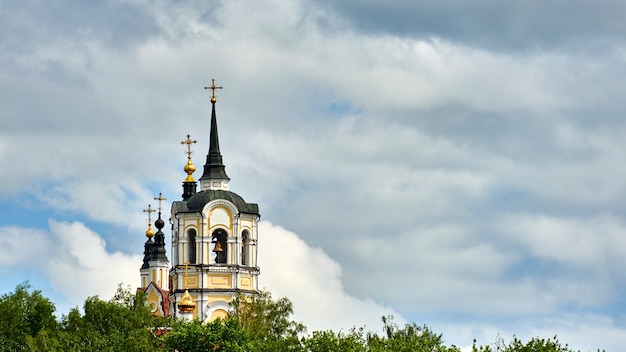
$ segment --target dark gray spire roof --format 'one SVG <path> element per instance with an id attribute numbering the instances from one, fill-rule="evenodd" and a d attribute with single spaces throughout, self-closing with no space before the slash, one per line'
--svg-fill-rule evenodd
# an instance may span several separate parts
<path id="1" fill-rule="evenodd" d="M 210 135 L 210 143 L 209 150 L 204 168 L 204 172 L 200 179 L 201 180 L 210 180 L 215 179 L 224 180 L 222 179 L 230 180 L 225 171 L 225 166 L 223 165 L 222 156 L 220 152 L 215 107 L 215 101 L 212 101 L 212 109 Z"/>
<path id="2" fill-rule="evenodd" d="M 165 236 L 161 229 L 165 226 L 165 222 L 161 218 L 161 214 L 159 211 L 159 218 L 154 222 L 158 230 L 155 234 L 154 239 L 150 238 L 146 241 L 144 248 L 144 254 L 143 263 L 141 269 L 149 269 L 151 261 L 168 261 L 166 254 L 165 241 Z"/>
<path id="3" fill-rule="evenodd" d="M 164 222 L 161 218 L 161 212 L 158 213 L 158 218 L 155 222 L 155 226 L 156 226 L 158 230 L 155 234 L 154 239 L 154 244 L 152 248 L 151 256 L 150 260 L 168 261 L 166 254 L 165 241 L 165 236 L 161 229 L 164 227 Z"/>
<path id="4" fill-rule="evenodd" d="M 150 238 L 149 237 L 145 244 L 144 249 L 144 254 L 143 263 L 141 269 L 148 269 L 149 267 L 149 262 L 152 255 L 153 250 L 154 246 L 154 241 Z"/>

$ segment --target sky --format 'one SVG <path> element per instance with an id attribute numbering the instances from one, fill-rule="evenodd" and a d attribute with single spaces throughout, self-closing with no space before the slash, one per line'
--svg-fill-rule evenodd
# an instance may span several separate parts
<path id="1" fill-rule="evenodd" d="M 0 0 L 0 286 L 0 292 L 9 292 L 25 279 L 55 302 L 60 315 L 94 295 L 109 299 L 119 284 L 138 286 L 147 219 L 143 211 L 161 192 L 170 202 L 181 198 L 187 149 L 179 144 L 188 134 L 199 142 L 193 146 L 193 161 L 200 170 L 209 147 L 210 93 L 202 88 L 214 81 L 224 89 L 217 91 L 217 114 L 221 150 L 233 191 L 260 207 L 260 285 L 277 297 L 287 296 L 294 304 L 294 317 L 312 330 L 365 326 L 367 331 L 380 329 L 382 315 L 393 315 L 396 321 L 428 325 L 448 343 L 463 347 L 505 339 L 555 336 L 575 349 L 618 351 L 626 347 L 626 168 L 626 98 L 626 4 L 612 1 L 400 1 L 342 0 L 177 1 L 171 0 L 52 1 Z"/>

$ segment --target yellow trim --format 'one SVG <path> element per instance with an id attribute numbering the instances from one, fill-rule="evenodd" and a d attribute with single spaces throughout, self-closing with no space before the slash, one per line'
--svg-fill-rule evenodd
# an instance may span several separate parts
<path id="1" fill-rule="evenodd" d="M 228 274 L 229 275 L 212 275 L 208 277 L 207 287 L 210 288 L 231 288 L 232 286 L 232 275 Z"/>
<path id="2" fill-rule="evenodd" d="M 223 296 L 208 296 L 206 303 L 208 305 L 214 302 L 218 301 L 222 301 L 229 302 L 233 300 L 234 296 L 230 295 L 225 295 Z"/>
<path id="3" fill-rule="evenodd" d="M 214 228 L 218 227 L 221 225 L 225 225 L 220 223 L 221 224 L 212 225 L 211 222 L 211 217 L 212 215 L 215 211 L 216 210 L 220 209 L 225 211 L 228 217 L 228 223 L 226 227 L 227 230 L 232 233 L 233 223 L 233 216 L 231 212 L 228 208 L 224 206 L 219 205 L 214 207 L 208 212 L 207 217 L 207 224 L 209 232 L 210 233 L 212 232 Z"/>
<path id="4" fill-rule="evenodd" d="M 215 319 L 220 318 L 221 320 L 225 320 L 228 316 L 228 314 L 225 310 L 221 309 L 217 309 L 212 313 L 210 319 L 208 320 L 212 321 L 217 320 Z"/>
<path id="5" fill-rule="evenodd" d="M 186 277 L 186 283 L 185 287 L 188 288 L 199 288 L 199 274 L 197 273 L 193 274 L 188 274 Z"/>
<path id="6" fill-rule="evenodd" d="M 146 304 L 149 306 L 153 316 L 160 316 L 162 315 L 160 311 L 159 310 L 159 300 L 162 299 L 161 295 L 155 290 L 151 289 L 146 297 Z"/>
<path id="7" fill-rule="evenodd" d="M 251 236 L 252 234 L 253 222 L 250 220 L 240 220 L 240 233 L 244 231 L 242 230 L 248 230 Z"/>
<path id="8" fill-rule="evenodd" d="M 246 276 L 244 277 L 240 277 L 240 288 L 252 288 L 253 286 L 253 282 L 252 277 Z"/>
<path id="9" fill-rule="evenodd" d="M 185 235 L 190 227 L 195 229 L 198 236 L 198 230 L 200 227 L 200 219 L 198 218 L 185 218 L 183 226 L 184 231 Z"/>

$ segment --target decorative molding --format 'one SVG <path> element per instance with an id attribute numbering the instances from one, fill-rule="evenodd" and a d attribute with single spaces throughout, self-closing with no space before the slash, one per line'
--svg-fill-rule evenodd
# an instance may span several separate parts
<path id="1" fill-rule="evenodd" d="M 208 215 L 210 210 L 215 207 L 220 206 L 222 206 L 228 209 L 231 213 L 233 218 L 233 222 L 237 221 L 239 217 L 239 211 L 234 204 L 226 200 L 222 199 L 215 199 L 204 206 L 201 212 L 204 214 Z"/>

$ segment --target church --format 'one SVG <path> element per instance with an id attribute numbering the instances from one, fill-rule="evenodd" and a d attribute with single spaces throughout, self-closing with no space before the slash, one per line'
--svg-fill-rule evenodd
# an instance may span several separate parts
<path id="1" fill-rule="evenodd" d="M 191 145 L 196 143 L 189 135 L 180 143 L 186 146 L 188 158 L 184 170 L 187 175 L 183 182 L 181 199 L 172 202 L 169 221 L 171 225 L 171 265 L 167 256 L 164 231 L 165 222 L 162 218 L 162 201 L 167 200 L 161 196 L 153 198 L 159 202 L 158 210 L 148 206 L 148 227 L 146 234 L 143 263 L 140 270 L 140 290 L 145 292 L 148 304 L 155 316 L 170 316 L 207 321 L 226 317 L 230 308 L 229 304 L 238 294 L 251 295 L 258 293 L 258 276 L 260 272 L 257 261 L 258 222 L 260 218 L 258 204 L 248 203 L 240 196 L 230 190 L 229 183 L 219 146 L 215 90 L 220 89 L 213 80 L 211 86 L 204 89 L 211 89 L 211 112 L 209 148 L 202 175 L 197 181 L 192 175 L 197 170 L 192 161 Z M 152 226 L 152 212 L 157 212 L 157 218 L 154 222 L 156 233 Z"/>

